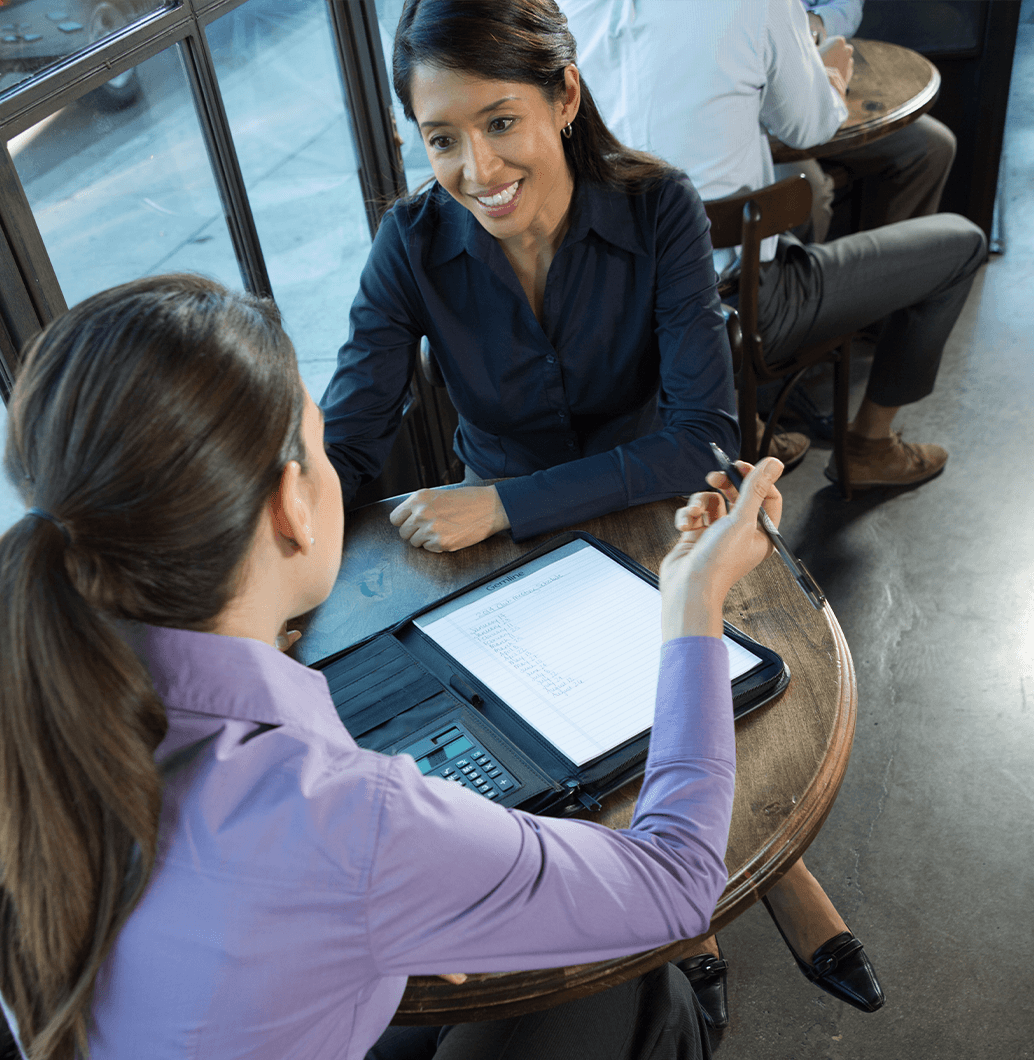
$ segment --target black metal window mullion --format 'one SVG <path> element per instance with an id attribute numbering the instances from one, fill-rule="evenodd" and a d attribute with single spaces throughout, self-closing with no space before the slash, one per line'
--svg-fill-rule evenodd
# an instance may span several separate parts
<path id="1" fill-rule="evenodd" d="M 1 374 L 13 379 L 20 362 L 19 351 L 39 330 L 67 308 L 62 291 L 6 143 L 0 145 L 0 246 L 0 310 L 7 342 L 0 341 Z M 0 393 L 6 401 L 9 390 L 0 377 Z"/>
<path id="2" fill-rule="evenodd" d="M 30 79 L 24 86 L 18 86 L 0 101 L 0 136 L 5 142 L 111 78 L 132 68 L 171 46 L 188 32 L 193 19 L 190 8 L 181 3 L 175 7 L 158 10 L 145 18 L 142 24 L 121 29 L 113 36 L 59 62 L 42 77 Z"/>
<path id="3" fill-rule="evenodd" d="M 223 102 L 208 41 L 200 25 L 196 24 L 196 33 L 189 34 L 181 44 L 184 66 L 194 99 L 196 111 L 223 206 L 226 221 L 244 285 L 252 293 L 267 297 L 274 297 L 251 207 Z"/>
<path id="4" fill-rule="evenodd" d="M 352 127 L 354 144 L 359 165 L 359 175 L 371 236 L 375 234 L 382 215 L 395 199 L 407 191 L 405 174 L 394 121 L 389 83 L 381 47 L 375 0 L 327 0 Z"/>

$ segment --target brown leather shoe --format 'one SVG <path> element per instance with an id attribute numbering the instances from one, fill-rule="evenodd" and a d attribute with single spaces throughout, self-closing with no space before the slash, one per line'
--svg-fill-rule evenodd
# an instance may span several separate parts
<path id="1" fill-rule="evenodd" d="M 906 443 L 902 441 L 900 432 L 894 432 L 890 437 L 882 439 L 868 439 L 848 431 L 846 453 L 851 487 L 861 489 L 885 486 L 915 485 L 940 474 L 948 458 L 948 452 L 938 444 Z M 837 473 L 832 453 L 824 474 L 832 481 L 837 483 Z"/>
<path id="2" fill-rule="evenodd" d="M 784 469 L 788 470 L 800 463 L 810 446 L 810 439 L 802 433 L 793 432 L 777 431 L 773 434 L 767 455 L 777 457 L 784 465 Z M 757 445 L 760 447 L 765 427 L 764 421 L 758 416 L 756 420 L 757 438 Z"/>

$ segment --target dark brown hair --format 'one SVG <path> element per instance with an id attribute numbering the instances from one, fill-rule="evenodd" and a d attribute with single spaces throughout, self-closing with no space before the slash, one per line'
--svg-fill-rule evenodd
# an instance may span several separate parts
<path id="1" fill-rule="evenodd" d="M 0 640 L 6 650 L 0 712 L 0 990 L 15 1014 L 23 1046 L 32 1060 L 69 1059 L 87 1046 L 89 1004 L 97 971 L 129 912 L 140 897 L 154 863 L 161 796 L 153 754 L 166 729 L 166 716 L 145 668 L 118 631 L 122 621 L 205 631 L 232 597 L 259 519 L 288 461 L 305 456 L 300 434 L 304 396 L 293 351 L 273 304 L 195 276 L 177 275 L 138 280 L 91 297 L 49 325 L 29 346 L 10 403 L 5 469 L 25 500 L 61 523 L 27 515 L 0 538 Z"/>
<path id="2" fill-rule="evenodd" d="M 565 17 L 553 0 L 407 0 L 395 36 L 393 55 L 393 83 L 408 120 L 415 120 L 412 104 L 411 83 L 413 68 L 420 64 L 462 72 L 485 79 L 537 85 L 551 104 L 563 96 L 566 66 L 576 63 L 576 46 Z M 586 82 L 582 78 L 580 107 L 570 138 L 562 137 L 563 149 L 576 177 L 595 183 L 615 185 L 635 193 L 676 171 L 657 157 L 625 147 L 606 127 Z"/>

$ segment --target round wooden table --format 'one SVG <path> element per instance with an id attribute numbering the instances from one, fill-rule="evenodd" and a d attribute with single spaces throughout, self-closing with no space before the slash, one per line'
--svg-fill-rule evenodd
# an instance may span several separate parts
<path id="1" fill-rule="evenodd" d="M 797 161 L 806 158 L 834 156 L 869 143 L 913 122 L 933 106 L 940 90 L 940 75 L 935 65 L 923 56 L 905 47 L 881 41 L 856 39 L 849 41 L 854 47 L 854 71 L 847 98 L 849 116 L 830 140 L 806 149 L 793 149 L 770 137 L 773 160 L 778 163 Z"/>
<path id="2" fill-rule="evenodd" d="M 736 722 L 737 780 L 727 857 L 729 881 L 716 909 L 710 929 L 720 930 L 756 902 L 809 846 L 830 811 L 846 770 L 855 727 L 857 696 L 853 661 L 839 624 L 828 605 L 819 613 L 810 605 L 775 554 L 735 587 L 726 603 L 726 619 L 775 650 L 788 662 L 792 678 L 783 696 Z M 404 544 L 386 517 L 397 501 L 388 499 L 347 516 L 343 565 L 332 596 L 310 619 L 296 652 L 303 662 L 313 662 L 385 628 L 450 591 L 523 554 L 546 537 L 515 544 L 506 533 L 458 553 L 436 555 Z M 460 986 L 432 977 L 411 977 L 394 1024 L 446 1024 L 504 1018 L 552 1006 L 608 988 L 692 952 L 692 942 L 680 941 L 648 952 L 587 965 L 511 973 L 473 974 Z M 618 547 L 655 572 L 677 536 L 672 525 L 677 501 L 659 501 L 575 526 Z M 617 828 L 629 825 L 639 788 L 638 780 L 605 799 L 601 812 L 583 815 Z"/>

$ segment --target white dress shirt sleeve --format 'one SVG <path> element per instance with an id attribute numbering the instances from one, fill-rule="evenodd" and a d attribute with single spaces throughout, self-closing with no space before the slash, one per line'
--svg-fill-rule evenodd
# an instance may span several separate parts
<path id="1" fill-rule="evenodd" d="M 789 147 L 806 148 L 829 140 L 847 116 L 846 105 L 829 82 L 822 60 L 810 36 L 806 13 L 799 0 L 770 0 L 764 42 L 767 77 L 762 96 L 760 118 L 766 128 Z"/>

